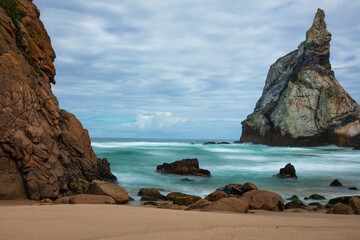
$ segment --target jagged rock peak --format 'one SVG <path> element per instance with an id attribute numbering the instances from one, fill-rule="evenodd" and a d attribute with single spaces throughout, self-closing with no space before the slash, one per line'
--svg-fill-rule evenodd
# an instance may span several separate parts
<path id="1" fill-rule="evenodd" d="M 318 9 L 311 27 L 307 32 L 305 41 L 300 44 L 296 50 L 280 58 L 270 67 L 265 84 L 262 95 L 256 104 L 254 111 L 242 123 L 242 131 L 241 142 L 251 142 L 272 145 L 281 145 L 294 146 L 334 144 L 341 146 L 357 146 L 360 141 L 360 107 L 342 87 L 336 79 L 329 60 L 331 34 L 327 31 L 324 19 L 325 15 L 324 10 Z"/>

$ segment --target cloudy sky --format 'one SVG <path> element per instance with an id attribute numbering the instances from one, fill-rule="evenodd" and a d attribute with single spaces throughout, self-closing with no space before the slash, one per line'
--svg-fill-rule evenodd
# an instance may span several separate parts
<path id="1" fill-rule="evenodd" d="M 338 80 L 356 101 L 360 102 L 360 1 L 323 0 L 286 1 L 274 0 L 244 1 L 238 0 L 79 0 L 34 0 L 41 13 L 41 18 L 52 40 L 53 47 L 57 55 L 55 65 L 57 70 L 56 85 L 52 87 L 61 107 L 75 114 L 89 131 L 92 137 L 188 138 L 237 139 L 241 136 L 241 122 L 253 109 L 261 93 L 269 67 L 278 58 L 295 49 L 305 38 L 305 33 L 312 23 L 314 15 L 318 7 L 325 9 L 327 26 L 333 37 L 331 43 L 331 62 Z"/>

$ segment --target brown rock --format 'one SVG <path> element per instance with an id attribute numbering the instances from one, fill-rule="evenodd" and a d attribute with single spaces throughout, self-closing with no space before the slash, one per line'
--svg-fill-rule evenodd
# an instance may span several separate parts
<path id="1" fill-rule="evenodd" d="M 176 204 L 162 203 L 164 204 L 160 204 L 157 208 L 168 209 L 179 210 L 180 208 L 180 206 Z"/>
<path id="2" fill-rule="evenodd" d="M 4 157 L 3 157 L 1 158 L 0 159 L 0 200 L 19 199 L 26 199 L 27 197 L 24 186 L 23 181 L 21 174 L 17 169 L 15 161 L 9 159 Z"/>
<path id="3" fill-rule="evenodd" d="M 69 185 L 69 190 L 75 194 L 86 194 L 88 191 L 89 186 L 89 182 L 83 179 L 74 179 Z"/>
<path id="4" fill-rule="evenodd" d="M 123 188 L 122 187 L 115 184 L 99 180 L 95 180 L 90 183 L 88 190 L 88 194 L 101 195 L 105 195 L 109 196 L 113 198 L 117 204 L 124 204 L 130 201 L 127 191 Z"/>
<path id="5" fill-rule="evenodd" d="M 284 201 L 282 197 L 278 194 L 273 192 L 271 192 L 264 190 L 255 190 L 244 193 L 241 198 L 246 198 L 249 203 L 249 208 L 252 209 L 261 209 L 271 211 L 282 211 L 284 208 Z"/>
<path id="6" fill-rule="evenodd" d="M 227 197 L 228 197 L 228 195 L 222 191 L 216 190 L 215 192 L 211 193 L 205 197 L 206 200 L 211 201 L 211 202 L 216 201 L 222 198 Z"/>
<path id="7" fill-rule="evenodd" d="M 183 205 L 187 206 L 191 205 L 201 199 L 201 197 L 197 196 L 187 196 L 183 197 L 179 197 L 174 199 L 173 202 L 175 204 L 179 205 Z"/>
<path id="8" fill-rule="evenodd" d="M 200 176 L 205 177 L 210 177 L 211 175 L 209 171 L 204 169 L 200 169 L 198 159 L 183 159 L 183 160 L 172 162 L 174 163 L 163 163 L 162 165 L 158 165 L 156 171 L 160 173 L 167 174 L 188 175 Z"/>
<path id="9" fill-rule="evenodd" d="M 342 203 L 337 203 L 333 209 L 331 209 L 329 213 L 338 214 L 343 214 L 352 215 L 354 214 L 354 210 L 350 207 Z"/>
<path id="10" fill-rule="evenodd" d="M 53 202 L 55 203 L 53 204 L 69 204 L 70 202 L 70 197 L 61 197 L 63 198 L 59 198 Z"/>
<path id="11" fill-rule="evenodd" d="M 349 207 L 351 207 L 353 209 L 356 214 L 360 214 L 360 197 L 351 197 L 349 201 Z"/>
<path id="12" fill-rule="evenodd" d="M 99 195 L 83 194 L 79 194 L 69 198 L 69 203 L 72 204 L 114 204 L 116 203 L 114 199 L 112 197 L 103 195 Z"/>
<path id="13" fill-rule="evenodd" d="M 215 202 L 214 202 L 207 206 L 202 209 L 202 211 L 226 211 L 242 213 L 246 213 L 248 212 L 249 206 L 248 199 L 245 198 L 241 198 L 231 197 L 229 198 L 223 198 Z"/>
<path id="14" fill-rule="evenodd" d="M 167 200 L 167 198 L 159 192 L 159 189 L 149 188 L 144 188 L 139 190 L 138 196 L 143 196 L 152 197 L 153 201 L 158 200 Z M 150 200 L 145 200 L 148 201 Z"/>
<path id="15" fill-rule="evenodd" d="M 245 191 L 257 190 L 258 189 L 255 184 L 254 184 L 250 182 L 246 182 L 243 187 Z"/>
<path id="16" fill-rule="evenodd" d="M 286 204 L 285 205 L 285 209 L 301 208 L 304 206 L 303 202 L 300 200 L 295 200 L 290 202 Z"/>
<path id="17" fill-rule="evenodd" d="M 58 101 L 51 91 L 51 84 L 55 84 L 54 76 L 56 72 L 53 64 L 55 57 L 48 34 L 39 18 L 40 13 L 32 1 L 24 0 L 11 1 L 14 5 L 13 11 L 17 11 L 19 16 L 15 18 L 4 5 L 0 5 L 0 132 L 0 158 L 11 159 L 12 164 L 14 163 L 17 172 L 1 174 L 0 186 L 5 186 L 0 191 L 1 198 L 8 199 L 23 197 L 25 188 L 28 198 L 37 200 L 45 198 L 55 199 L 60 194 L 69 193 L 70 184 L 79 179 L 89 182 L 95 179 L 100 179 L 110 181 L 116 181 L 115 177 L 111 174 L 109 164 L 106 159 L 98 159 L 92 149 L 88 132 L 73 115 L 59 108 Z"/>
<path id="18" fill-rule="evenodd" d="M 213 202 L 206 200 L 208 199 L 201 199 L 192 204 L 184 210 L 188 210 L 201 209 L 211 204 Z"/>

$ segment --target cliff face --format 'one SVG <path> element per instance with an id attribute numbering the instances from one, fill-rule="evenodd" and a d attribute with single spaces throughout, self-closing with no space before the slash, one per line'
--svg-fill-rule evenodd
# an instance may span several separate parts
<path id="1" fill-rule="evenodd" d="M 325 15 L 323 10 L 318 9 L 313 24 L 306 34 L 306 40 L 299 45 L 298 49 L 278 59 L 270 68 L 262 95 L 258 101 L 254 110 L 242 123 L 242 131 L 241 142 L 251 142 L 272 145 L 301 146 L 311 146 L 329 144 L 335 144 L 339 146 L 354 146 L 360 143 L 360 124 L 359 119 L 360 107 L 341 86 L 334 76 L 329 59 L 331 34 L 327 31 L 324 19 Z"/>
<path id="2" fill-rule="evenodd" d="M 87 186 L 87 182 L 96 179 L 115 181 L 115 177 L 111 174 L 109 164 L 106 159 L 100 159 L 94 154 L 88 133 L 82 126 L 75 116 L 59 108 L 57 99 L 51 91 L 51 83 L 54 83 L 55 69 L 53 63 L 55 56 L 49 37 L 39 17 L 40 13 L 31 0 L 0 0 L 0 7 L 0 145 L 0 199 L 28 198 L 32 199 L 55 198 L 59 195 L 71 192 L 79 193 Z"/>

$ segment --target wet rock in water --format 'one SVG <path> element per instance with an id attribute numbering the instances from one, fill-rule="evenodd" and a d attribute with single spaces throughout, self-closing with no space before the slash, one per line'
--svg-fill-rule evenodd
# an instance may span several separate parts
<path id="1" fill-rule="evenodd" d="M 112 197 L 103 195 L 99 195 L 83 194 L 79 194 L 69 198 L 69 203 L 72 204 L 114 204 L 116 203 L 114 199 Z"/>
<path id="2" fill-rule="evenodd" d="M 279 194 L 272 192 L 264 190 L 255 190 L 244 193 L 241 198 L 244 198 L 248 199 L 250 209 L 261 209 L 271 211 L 282 211 L 284 208 L 284 201 L 282 197 Z"/>
<path id="3" fill-rule="evenodd" d="M 187 178 L 182 178 L 181 181 L 188 182 L 193 182 L 194 180 Z"/>
<path id="4" fill-rule="evenodd" d="M 150 201 L 163 200 L 167 200 L 167 198 L 159 192 L 159 189 L 149 188 L 144 188 L 139 190 L 138 196 L 142 196 L 144 200 L 140 200 L 143 201 Z"/>
<path id="5" fill-rule="evenodd" d="M 360 197 L 360 196 L 344 196 L 335 198 L 329 200 L 328 204 L 331 205 L 336 205 L 338 203 L 342 203 L 346 205 L 350 204 L 349 203 L 349 200 L 353 197 Z"/>
<path id="6" fill-rule="evenodd" d="M 202 198 L 198 196 L 194 196 L 190 195 L 191 196 L 179 197 L 174 199 L 173 202 L 175 204 L 180 205 L 189 206 L 193 204 Z"/>
<path id="7" fill-rule="evenodd" d="M 199 167 L 199 163 L 198 159 L 183 159 L 183 160 L 172 162 L 174 163 L 163 163 L 162 165 L 158 165 L 156 171 L 163 174 L 168 174 L 187 175 L 200 176 L 205 177 L 209 177 L 211 176 L 210 171 L 204 169 L 200 169 Z"/>
<path id="8" fill-rule="evenodd" d="M 211 204 L 213 202 L 206 200 L 208 199 L 201 199 L 192 204 L 184 210 L 190 210 L 201 209 Z"/>
<path id="9" fill-rule="evenodd" d="M 313 194 L 308 197 L 305 197 L 304 200 L 310 200 L 308 199 L 319 200 L 325 200 L 326 198 L 324 196 L 316 194 Z"/>
<path id="10" fill-rule="evenodd" d="M 166 195 L 168 196 L 165 197 L 168 197 L 166 198 L 172 201 L 176 198 L 184 197 L 189 196 L 190 196 L 190 195 L 179 192 L 172 192 Z"/>
<path id="11" fill-rule="evenodd" d="M 330 187 L 340 187 L 344 185 L 337 179 L 336 179 L 332 181 L 330 185 Z"/>
<path id="12" fill-rule="evenodd" d="M 229 196 L 232 195 L 239 195 L 239 196 L 243 194 L 244 192 L 244 188 L 242 184 L 230 184 L 223 187 L 217 189 L 217 191 L 221 191 L 225 193 L 225 194 Z"/>
<path id="13" fill-rule="evenodd" d="M 228 142 L 219 142 L 216 144 L 225 145 L 231 144 Z"/>
<path id="14" fill-rule="evenodd" d="M 285 209 L 301 208 L 301 207 L 305 206 L 303 202 L 300 200 L 296 200 L 292 201 L 288 203 L 285 204 Z"/>
<path id="15" fill-rule="evenodd" d="M 288 163 L 285 167 L 280 169 L 280 172 L 275 176 L 282 178 L 292 178 L 297 179 L 296 171 L 294 166 L 290 163 Z"/>
<path id="16" fill-rule="evenodd" d="M 358 190 L 358 188 L 356 187 L 348 187 L 349 190 Z"/>
<path id="17" fill-rule="evenodd" d="M 297 195 L 293 195 L 292 197 L 285 199 L 288 200 L 292 201 L 299 200 L 299 197 Z"/>
<path id="18" fill-rule="evenodd" d="M 117 204 L 124 204 L 130 201 L 127 191 L 123 188 L 122 187 L 115 184 L 99 180 L 93 180 L 89 185 L 88 190 L 88 194 L 101 195 L 106 195 L 111 197 L 115 200 Z"/>
<path id="19" fill-rule="evenodd" d="M 204 145 L 213 145 L 217 143 L 212 141 L 210 142 L 206 142 L 202 144 Z"/>
<path id="20" fill-rule="evenodd" d="M 143 203 L 143 205 L 148 205 L 155 206 L 159 206 L 159 204 L 155 202 L 151 201 Z"/>
<path id="21" fill-rule="evenodd" d="M 223 198 L 214 202 L 213 202 L 209 205 L 202 208 L 202 211 L 227 211 L 241 213 L 247 213 L 249 208 L 249 206 L 248 199 L 242 198 L 231 197 L 229 198 Z"/>
<path id="22" fill-rule="evenodd" d="M 140 201 L 155 201 L 162 200 L 156 197 L 144 195 L 144 196 L 141 197 Z"/>
<path id="23" fill-rule="evenodd" d="M 324 207 L 321 203 L 317 202 L 314 202 L 310 203 L 307 205 L 315 207 L 322 208 Z"/>
<path id="24" fill-rule="evenodd" d="M 327 30 L 325 20 L 325 12 L 318 8 L 312 25 L 306 34 L 306 40 L 299 44 L 296 50 L 278 59 L 275 63 L 271 65 L 261 97 L 256 104 L 254 111 L 242 123 L 242 135 L 240 141 L 280 146 L 315 146 L 333 144 L 340 146 L 358 146 L 360 139 L 360 107 L 344 89 L 336 79 L 329 60 L 331 35 Z"/>
<path id="25" fill-rule="evenodd" d="M 216 201 L 220 199 L 228 197 L 228 196 L 225 192 L 217 190 L 215 192 L 208 194 L 205 198 L 206 200 L 211 201 L 211 202 Z"/>

